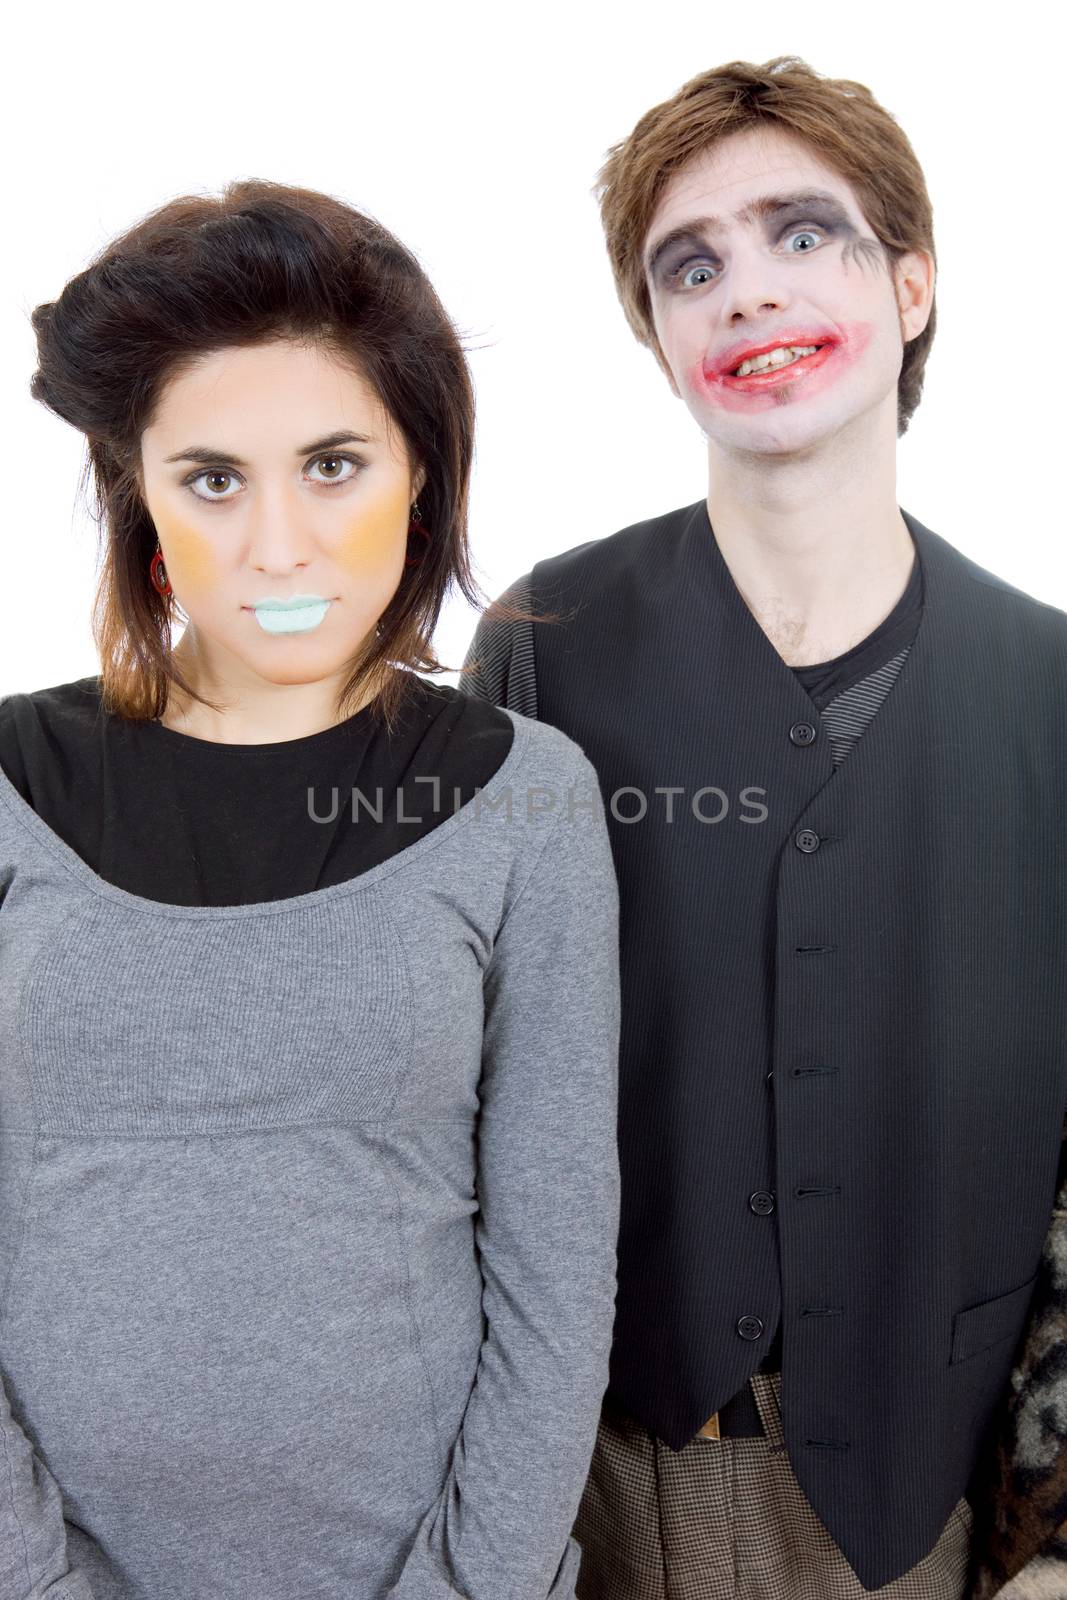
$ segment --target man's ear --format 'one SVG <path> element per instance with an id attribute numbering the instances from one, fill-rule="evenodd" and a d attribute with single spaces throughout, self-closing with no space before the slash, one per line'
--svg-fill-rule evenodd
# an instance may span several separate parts
<path id="1" fill-rule="evenodd" d="M 893 276 L 903 343 L 909 342 L 923 332 L 928 322 L 933 302 L 936 275 L 934 261 L 929 252 L 916 250 L 907 253 L 894 264 Z"/>

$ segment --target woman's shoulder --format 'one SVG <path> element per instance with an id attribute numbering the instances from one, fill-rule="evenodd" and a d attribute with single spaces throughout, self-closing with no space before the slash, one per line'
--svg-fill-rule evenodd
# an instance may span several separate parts
<path id="1" fill-rule="evenodd" d="M 596 837 L 586 844 L 586 837 L 604 831 L 603 804 L 597 772 L 579 744 L 556 726 L 487 700 L 462 688 L 437 684 L 434 693 L 451 699 L 456 717 L 452 731 L 458 744 L 477 743 L 490 730 L 509 729 L 512 735 L 507 751 L 488 777 L 479 781 L 475 795 L 462 807 L 465 822 L 482 826 L 461 828 L 451 836 L 464 859 L 462 872 L 471 873 L 470 848 L 477 838 L 491 878 L 503 858 L 521 875 L 522 862 L 538 858 L 554 834 L 559 845 L 563 831 L 573 837 L 566 848 L 580 852 L 600 848 Z M 413 869 L 424 864 L 426 858 L 408 852 L 403 863 Z"/>
<path id="2" fill-rule="evenodd" d="M 99 675 L 91 675 L 29 691 L 11 691 L 0 695 L 0 706 L 8 716 L 14 708 L 31 707 L 44 715 L 65 715 L 94 714 L 100 703 L 101 681 Z"/>
<path id="3" fill-rule="evenodd" d="M 510 755 L 509 777 L 516 780 L 521 773 L 523 781 L 530 786 L 541 784 L 553 790 L 560 790 L 597 780 L 597 772 L 578 742 L 553 724 L 503 706 L 494 706 L 490 709 L 501 717 L 506 717 L 516 732 Z M 482 715 L 486 702 L 477 700 L 478 715 Z"/>
<path id="4" fill-rule="evenodd" d="M 85 776 L 92 768 L 91 756 L 100 714 L 100 678 L 86 677 L 29 691 L 11 691 L 0 696 L 0 832 L 5 862 L 15 859 L 28 840 L 19 800 L 39 813 L 47 797 L 57 793 L 68 797 L 68 804 L 81 805 L 86 794 Z"/>
<path id="5" fill-rule="evenodd" d="M 462 710 L 462 727 L 465 734 L 474 738 L 484 731 L 511 727 L 514 731 L 514 740 L 509 754 L 512 774 L 520 766 L 534 766 L 557 779 L 587 778 L 596 771 L 578 743 L 556 726 L 486 699 L 467 687 L 436 684 L 433 691 L 451 698 Z"/>
<path id="6" fill-rule="evenodd" d="M 515 725 L 517 738 L 522 738 L 526 741 L 525 756 L 527 761 L 568 780 L 582 780 L 596 776 L 596 770 L 579 743 L 552 724 L 509 709 L 504 712 Z"/>
<path id="7" fill-rule="evenodd" d="M 557 727 L 509 709 L 505 712 L 515 727 L 515 740 L 509 760 L 486 788 L 490 811 L 519 826 L 503 829 L 512 842 L 508 848 L 517 862 L 533 865 L 543 859 L 551 859 L 554 871 L 559 871 L 564 860 L 570 861 L 572 871 L 604 872 L 608 851 L 605 809 L 598 772 L 579 744 Z"/>
<path id="8" fill-rule="evenodd" d="M 14 691 L 0 696 L 0 771 L 29 800 L 33 774 L 44 760 L 57 755 L 68 763 L 87 748 L 92 741 L 100 715 L 100 677 L 84 677 L 30 691 Z"/>
<path id="9" fill-rule="evenodd" d="M 100 713 L 100 676 L 87 676 L 81 678 L 28 691 L 13 691 L 0 695 L 0 736 L 8 741 L 37 736 L 44 731 L 77 730 L 92 730 Z"/>

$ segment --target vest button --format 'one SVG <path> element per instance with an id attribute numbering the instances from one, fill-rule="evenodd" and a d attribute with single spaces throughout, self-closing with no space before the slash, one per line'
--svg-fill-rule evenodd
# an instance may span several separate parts
<path id="1" fill-rule="evenodd" d="M 817 730 L 812 724 L 804 722 L 798 722 L 791 727 L 789 737 L 796 746 L 806 746 L 811 744 L 816 740 Z"/>
<path id="2" fill-rule="evenodd" d="M 775 1198 L 773 1194 L 767 1191 L 755 1191 L 749 1198 L 750 1209 L 757 1215 L 770 1215 L 775 1209 Z"/>
<path id="3" fill-rule="evenodd" d="M 811 829 L 801 829 L 795 836 L 796 847 L 804 853 L 811 853 L 817 850 L 821 844 L 820 836 Z"/>
<path id="4" fill-rule="evenodd" d="M 743 1338 L 751 1341 L 759 1338 L 763 1331 L 764 1325 L 761 1319 L 753 1315 L 745 1315 L 739 1319 L 736 1326 L 738 1334 Z"/>

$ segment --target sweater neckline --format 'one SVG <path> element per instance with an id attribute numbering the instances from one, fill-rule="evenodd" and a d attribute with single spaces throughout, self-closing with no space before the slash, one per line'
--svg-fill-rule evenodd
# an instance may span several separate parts
<path id="1" fill-rule="evenodd" d="M 487 783 L 472 798 L 428 832 L 389 858 L 345 881 L 281 899 L 214 906 L 191 906 L 156 900 L 119 887 L 100 875 L 39 815 L 0 768 L 0 799 L 17 825 L 30 834 L 87 890 L 133 912 L 189 921 L 209 921 L 301 913 L 370 888 L 389 875 L 446 841 L 474 815 L 477 807 L 494 804 L 500 791 L 506 788 L 525 757 L 530 740 L 530 721 L 508 708 L 500 706 L 514 725 L 514 739 L 503 761 Z"/>

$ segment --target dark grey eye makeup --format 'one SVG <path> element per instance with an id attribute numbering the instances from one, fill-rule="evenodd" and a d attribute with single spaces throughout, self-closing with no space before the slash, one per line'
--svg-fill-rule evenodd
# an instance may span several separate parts
<path id="1" fill-rule="evenodd" d="M 680 242 L 676 252 L 669 252 L 659 261 L 655 280 L 668 288 L 682 286 L 683 280 L 690 270 L 699 267 L 719 267 L 721 263 L 718 255 L 697 236 L 692 236 L 687 247 Z M 846 217 L 844 225 L 827 217 L 809 217 L 786 225 L 777 236 L 777 243 L 788 237 L 812 232 L 827 240 L 838 237 L 854 240 L 857 236 L 856 231 Z M 790 252 L 797 255 L 813 253 L 816 247 L 810 247 L 806 250 Z"/>
<path id="2" fill-rule="evenodd" d="M 859 237 L 858 230 L 843 204 L 833 194 L 819 190 L 760 197 L 736 213 L 734 220 L 744 225 L 762 222 L 770 235 L 777 239 L 808 226 L 818 229 L 827 238 L 838 237 L 850 248 Z M 701 217 L 670 231 L 655 243 L 648 256 L 647 269 L 650 279 L 665 288 L 677 285 L 682 274 L 699 263 L 721 265 L 712 240 L 724 230 L 721 220 L 714 217 Z"/>

